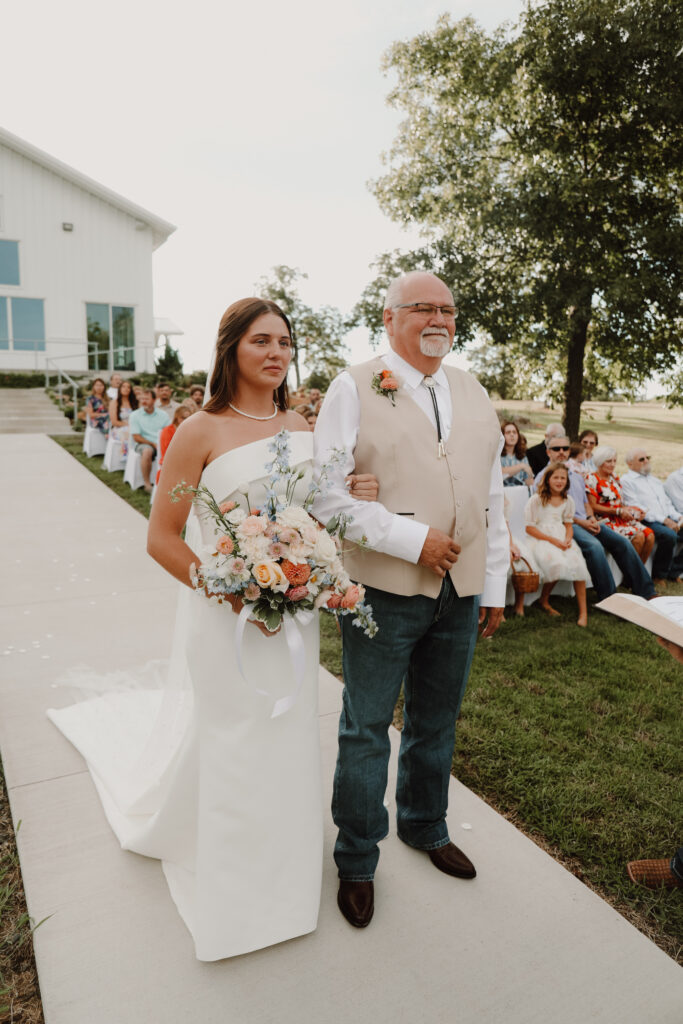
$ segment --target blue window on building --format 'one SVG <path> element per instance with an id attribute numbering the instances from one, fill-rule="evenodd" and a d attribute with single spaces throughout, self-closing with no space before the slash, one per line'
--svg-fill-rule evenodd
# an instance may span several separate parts
<path id="1" fill-rule="evenodd" d="M 12 326 L 13 346 L 14 350 L 45 351 L 44 305 L 42 299 L 36 299 L 13 297 L 11 301 Z"/>
<path id="2" fill-rule="evenodd" d="M 0 284 L 5 285 L 19 285 L 19 261 L 18 242 L 0 239 Z"/>
<path id="3" fill-rule="evenodd" d="M 0 349 L 9 349 L 9 327 L 8 318 L 7 299 L 0 296 Z"/>

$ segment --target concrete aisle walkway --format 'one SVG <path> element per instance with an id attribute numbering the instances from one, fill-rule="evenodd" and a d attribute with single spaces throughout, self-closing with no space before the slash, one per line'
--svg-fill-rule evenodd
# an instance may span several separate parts
<path id="1" fill-rule="evenodd" d="M 246 956 L 209 965 L 195 961 L 191 940 L 172 904 L 158 862 L 121 851 L 108 828 L 83 761 L 45 717 L 45 708 L 70 703 L 69 692 L 52 684 L 75 664 L 125 670 L 168 654 L 177 586 L 144 555 L 145 521 L 44 435 L 0 436 L 2 475 L 2 627 L 0 697 L 0 742 L 15 823 L 20 819 L 19 848 L 29 911 L 36 922 L 48 917 L 34 935 L 46 1024 L 267 1024 L 274 1021 L 301 1024 L 408 1024 L 678 1024 L 683 1018 L 683 975 L 677 965 L 608 906 L 464 787 L 451 780 L 450 834 L 472 857 L 480 873 L 473 883 L 454 880 L 436 871 L 425 856 L 402 845 L 393 833 L 382 845 L 375 918 L 367 931 L 352 930 L 336 911 L 332 821 L 326 820 L 326 859 L 319 927 L 315 934 Z M 330 790 L 340 692 L 337 681 L 321 671 L 321 732 L 325 783 Z"/>

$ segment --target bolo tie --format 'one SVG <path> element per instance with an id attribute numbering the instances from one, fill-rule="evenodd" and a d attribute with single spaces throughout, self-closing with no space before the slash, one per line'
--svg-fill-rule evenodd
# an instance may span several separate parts
<path id="1" fill-rule="evenodd" d="M 429 374 L 422 379 L 430 394 L 433 406 L 436 421 L 438 444 L 438 458 L 445 457 L 445 449 L 443 440 L 439 413 L 433 378 Z"/>

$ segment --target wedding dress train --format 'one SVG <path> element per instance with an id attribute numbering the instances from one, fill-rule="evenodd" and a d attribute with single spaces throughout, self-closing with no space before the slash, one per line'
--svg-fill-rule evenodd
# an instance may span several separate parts
<path id="1" fill-rule="evenodd" d="M 244 630 L 242 658 L 246 681 L 238 669 L 234 638 L 237 618 L 227 605 L 217 605 L 181 586 L 169 685 L 162 689 L 141 688 L 134 678 L 126 685 L 60 710 L 49 710 L 49 717 L 86 759 L 109 822 L 124 849 L 161 859 L 172 897 L 194 940 L 198 960 L 215 960 L 252 951 L 316 929 L 322 869 L 322 809 L 317 703 L 318 671 L 318 619 L 301 628 L 306 655 L 305 680 L 293 709 L 271 719 L 274 700 L 293 692 L 296 686 L 284 631 L 267 638 L 252 624 Z M 250 503 L 261 503 L 270 438 L 225 453 L 206 466 L 201 478 L 219 502 L 233 498 L 248 485 Z M 296 432 L 290 436 L 291 465 L 310 468 L 313 435 Z M 193 551 L 212 543 L 213 525 L 191 513 L 186 538 Z M 306 491 L 307 478 L 298 486 Z"/>

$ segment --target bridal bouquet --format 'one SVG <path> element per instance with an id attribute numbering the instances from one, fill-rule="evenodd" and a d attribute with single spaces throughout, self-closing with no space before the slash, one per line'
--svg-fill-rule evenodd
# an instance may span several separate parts
<path id="1" fill-rule="evenodd" d="M 264 467 L 269 475 L 263 507 L 251 509 L 246 485 L 239 501 L 218 502 L 208 488 L 201 484 L 195 488 L 182 482 L 171 490 L 171 500 L 176 501 L 183 495 L 191 494 L 203 517 L 208 516 L 215 523 L 215 543 L 203 552 L 203 559 L 193 578 L 193 586 L 220 603 L 230 594 L 237 594 L 255 619 L 262 621 L 270 632 L 279 629 L 285 616 L 321 608 L 341 615 L 354 614 L 353 624 L 362 628 L 368 636 L 374 636 L 378 628 L 372 617 L 372 609 L 364 600 L 364 587 L 352 583 L 341 562 L 339 548 L 350 519 L 340 514 L 323 527 L 309 514 L 315 497 L 325 487 L 329 469 L 344 457 L 343 451 L 334 452 L 331 459 L 322 469 L 318 483 L 312 483 L 301 505 L 293 502 L 295 486 L 304 476 L 304 470 L 290 468 L 289 435 L 283 429 L 268 445 L 274 459 Z"/>

